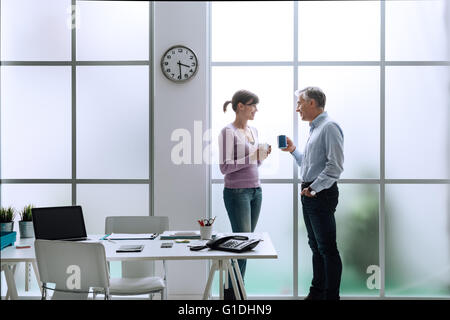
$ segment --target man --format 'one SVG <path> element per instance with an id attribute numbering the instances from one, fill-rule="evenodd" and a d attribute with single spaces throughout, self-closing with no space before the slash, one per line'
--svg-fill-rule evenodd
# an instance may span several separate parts
<path id="1" fill-rule="evenodd" d="M 301 188 L 301 198 L 304 220 L 307 231 L 309 245 L 312 251 L 313 277 L 307 300 L 340 300 L 339 291 L 342 269 L 342 264 L 336 242 L 336 226 L 334 214 L 338 201 L 339 192 L 337 185 L 337 181 L 343 170 L 343 132 L 337 123 L 330 119 L 324 110 L 326 97 L 320 88 L 314 87 L 308 87 L 302 90 L 297 90 L 298 101 L 296 110 L 303 121 L 309 121 L 310 132 L 303 154 L 296 148 L 291 139 L 287 138 L 287 147 L 282 151 L 289 151 L 294 157 L 299 165 L 302 183 Z"/>

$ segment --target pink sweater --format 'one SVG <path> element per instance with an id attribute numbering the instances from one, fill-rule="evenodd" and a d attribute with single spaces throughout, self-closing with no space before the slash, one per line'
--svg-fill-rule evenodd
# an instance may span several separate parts
<path id="1" fill-rule="evenodd" d="M 260 186 L 258 168 L 261 164 L 261 161 L 257 160 L 256 153 L 258 145 L 258 134 L 256 128 L 249 127 L 252 133 L 254 139 L 254 143 L 249 143 L 245 137 L 244 130 L 238 129 L 231 123 L 223 128 L 219 134 L 220 170 L 224 174 L 225 188 L 255 188 Z"/>

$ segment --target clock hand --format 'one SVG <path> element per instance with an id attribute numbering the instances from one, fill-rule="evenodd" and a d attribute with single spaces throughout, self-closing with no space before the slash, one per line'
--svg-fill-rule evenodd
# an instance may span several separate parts
<path id="1" fill-rule="evenodd" d="M 179 69 L 180 77 L 181 79 L 181 64 L 179 60 L 177 64 L 179 65 Z"/>
<path id="2" fill-rule="evenodd" d="M 179 64 L 181 65 L 189 68 L 190 66 L 180 63 Z"/>

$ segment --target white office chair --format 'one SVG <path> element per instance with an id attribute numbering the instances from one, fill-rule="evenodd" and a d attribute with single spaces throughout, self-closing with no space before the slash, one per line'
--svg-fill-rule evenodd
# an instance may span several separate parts
<path id="1" fill-rule="evenodd" d="M 38 240 L 35 241 L 35 251 L 37 262 L 39 275 L 42 283 L 42 300 L 46 300 L 48 289 L 55 291 L 51 298 L 53 300 L 62 300 L 75 299 L 73 300 L 87 299 L 90 289 L 95 287 L 97 291 L 101 289 L 106 301 L 110 299 L 109 288 L 109 273 L 104 246 L 100 243 L 88 243 L 64 241 L 52 240 Z M 55 284 L 55 288 L 49 288 L 48 283 Z"/>
<path id="2" fill-rule="evenodd" d="M 154 293 L 161 293 L 161 299 L 167 299 L 165 264 L 163 259 L 164 269 L 164 278 L 154 276 L 154 262 L 150 261 L 122 261 L 122 278 L 110 278 L 110 295 L 134 295 L 149 294 L 151 299 Z M 169 222 L 168 217 L 156 216 L 112 216 L 105 219 L 105 234 L 116 233 L 161 233 L 169 229 Z"/>

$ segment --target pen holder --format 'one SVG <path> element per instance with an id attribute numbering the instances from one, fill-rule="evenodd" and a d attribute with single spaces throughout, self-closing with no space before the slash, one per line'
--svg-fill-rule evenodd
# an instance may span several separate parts
<path id="1" fill-rule="evenodd" d="M 212 225 L 208 226 L 200 226 L 200 236 L 202 240 L 208 240 L 212 238 Z"/>

